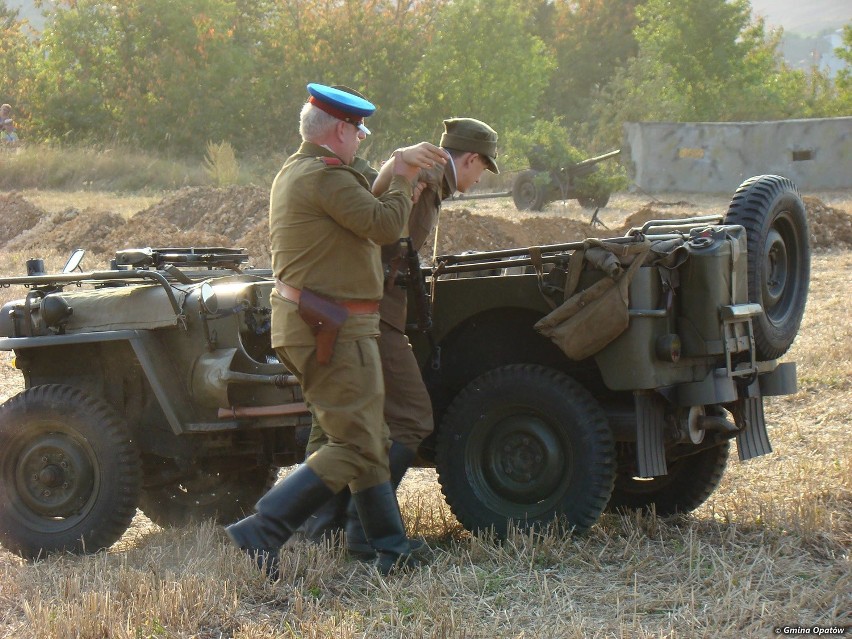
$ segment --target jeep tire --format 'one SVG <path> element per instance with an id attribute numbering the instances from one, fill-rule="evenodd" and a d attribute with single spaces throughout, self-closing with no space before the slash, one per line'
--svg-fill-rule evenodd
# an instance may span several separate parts
<path id="1" fill-rule="evenodd" d="M 141 482 L 141 467 L 138 449 L 126 424 L 108 404 L 73 387 L 64 385 L 41 385 L 25 390 L 0 406 L 0 523 L 0 543 L 9 550 L 30 559 L 55 551 L 91 553 L 110 546 L 125 532 L 135 514 Z"/>
<path id="2" fill-rule="evenodd" d="M 624 462 L 619 467 L 612 496 L 606 511 L 653 509 L 658 516 L 663 517 L 692 511 L 704 503 L 718 486 L 725 470 L 729 454 L 729 442 L 725 441 L 719 444 L 668 462 L 668 474 L 659 477 L 645 478 L 634 477 L 630 469 L 635 468 L 635 445 L 622 445 L 619 449 L 619 460 Z"/>
<path id="3" fill-rule="evenodd" d="M 746 231 L 748 247 L 748 293 L 750 302 L 761 304 L 764 312 L 752 320 L 758 360 L 777 359 L 789 349 L 798 331 L 804 312 L 807 297 L 810 269 L 810 253 L 805 208 L 796 186 L 787 178 L 770 175 L 751 177 L 737 189 L 730 204 L 724 223 L 743 225 Z"/>
<path id="4" fill-rule="evenodd" d="M 522 528 L 546 524 L 557 518 L 580 533 L 596 522 L 609 499 L 614 482 L 615 458 L 613 438 L 605 414 L 594 398 L 579 384 L 564 373 L 537 365 L 512 365 L 493 370 L 472 381 L 452 402 L 442 423 L 437 442 L 436 465 L 442 490 L 451 509 L 465 528 L 472 531 L 493 531 L 499 536 L 506 535 L 510 520 Z"/>

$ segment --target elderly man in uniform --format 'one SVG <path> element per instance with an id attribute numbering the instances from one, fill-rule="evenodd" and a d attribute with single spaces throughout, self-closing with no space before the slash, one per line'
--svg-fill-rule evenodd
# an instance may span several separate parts
<path id="1" fill-rule="evenodd" d="M 298 377 L 315 422 L 326 436 L 326 442 L 257 502 L 256 513 L 226 528 L 230 540 L 254 557 L 271 578 L 278 578 L 278 550 L 309 515 L 348 485 L 371 547 L 375 548 L 377 568 L 384 574 L 411 561 L 409 541 L 405 533 L 388 467 L 389 432 L 383 418 L 384 390 L 377 339 L 379 332 L 379 303 L 384 289 L 379 246 L 398 238 L 411 211 L 412 183 L 419 169 L 444 160 L 438 149 L 421 148 L 394 163 L 387 191 L 377 198 L 370 192 L 366 178 L 349 166 L 368 132 L 362 121 L 376 110 L 369 100 L 320 84 L 308 84 L 309 98 L 300 115 L 301 148 L 284 163 L 272 186 L 270 201 L 270 234 L 276 287 L 272 297 L 272 344 L 282 362 Z"/>
<path id="2" fill-rule="evenodd" d="M 431 401 L 405 331 L 407 311 L 407 291 L 394 284 L 396 273 L 405 273 L 408 244 L 398 240 L 382 247 L 382 257 L 386 273 L 385 293 L 380 306 L 381 317 L 379 346 L 386 392 L 384 416 L 389 427 L 391 442 L 389 461 L 392 485 L 396 489 L 413 460 L 420 444 L 434 429 Z M 435 228 L 443 200 L 450 198 L 457 191 L 464 193 L 479 181 L 485 169 L 497 173 L 497 134 L 487 123 L 471 118 L 455 118 L 444 121 L 444 132 L 439 144 L 449 157 L 446 163 L 434 163 L 421 169 L 417 177 L 418 195 L 403 237 L 410 237 L 412 250 L 419 251 Z M 374 551 L 357 515 L 356 509 L 348 500 L 348 495 L 344 491 L 334 499 L 328 502 L 306 522 L 303 531 L 308 538 L 318 540 L 345 527 L 347 550 L 361 556 L 372 556 Z M 373 194 L 387 193 L 401 158 L 410 158 L 433 146 L 426 142 L 397 151 L 382 167 L 373 185 Z"/>

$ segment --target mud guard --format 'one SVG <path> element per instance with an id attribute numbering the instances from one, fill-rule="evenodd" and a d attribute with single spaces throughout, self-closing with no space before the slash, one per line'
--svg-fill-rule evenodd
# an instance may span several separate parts
<path id="1" fill-rule="evenodd" d="M 736 403 L 736 410 L 733 411 L 736 423 L 740 430 L 736 437 L 739 460 L 744 461 L 752 458 L 767 454 L 772 452 L 765 421 L 762 396 L 740 398 Z"/>
<path id="2" fill-rule="evenodd" d="M 634 392 L 636 412 L 637 456 L 638 477 L 652 477 L 666 475 L 668 471 L 666 461 L 663 430 L 664 424 L 664 405 L 662 399 L 654 393 L 643 391 Z"/>

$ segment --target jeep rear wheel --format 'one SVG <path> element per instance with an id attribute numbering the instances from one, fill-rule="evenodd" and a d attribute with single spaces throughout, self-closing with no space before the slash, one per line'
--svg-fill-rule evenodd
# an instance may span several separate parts
<path id="1" fill-rule="evenodd" d="M 44 385 L 27 389 L 0 406 L 0 491 L 0 542 L 8 549 L 26 558 L 33 558 L 55 551 L 91 553 L 110 546 L 125 532 L 135 513 L 141 479 L 139 453 L 128 428 L 108 404 L 72 387 L 61 385 Z"/>
<path id="2" fill-rule="evenodd" d="M 155 523 L 163 527 L 181 526 L 212 518 L 219 524 L 229 524 L 253 512 L 256 501 L 276 483 L 279 469 L 271 467 L 257 467 L 239 471 L 223 469 L 198 470 L 191 475 L 166 485 L 143 488 L 139 508 Z"/>
<path id="3" fill-rule="evenodd" d="M 668 475 L 646 478 L 634 477 L 636 453 L 635 445 L 623 445 L 619 447 L 619 467 L 612 496 L 606 511 L 647 509 L 653 507 L 657 515 L 663 517 L 692 511 L 704 503 L 718 486 L 725 470 L 729 454 L 729 441 L 668 462 Z"/>
<path id="4" fill-rule="evenodd" d="M 492 529 L 499 535 L 505 535 L 511 520 L 523 528 L 547 523 L 559 517 L 579 532 L 587 529 L 597 521 L 610 496 L 615 472 L 613 439 L 605 414 L 591 395 L 575 381 L 563 373 L 537 365 L 514 365 L 493 370 L 470 383 L 451 404 L 442 423 L 437 443 L 436 464 L 443 492 L 452 511 L 463 525 L 472 532 Z"/>
<path id="5" fill-rule="evenodd" d="M 765 312 L 753 319 L 756 347 L 758 359 L 775 359 L 784 354 L 790 347 L 798 331 L 804 312 L 809 284 L 810 260 L 807 219 L 803 202 L 795 185 L 788 178 L 767 175 L 754 177 L 744 182 L 735 193 L 725 218 L 725 223 L 742 225 L 746 229 L 748 248 L 748 280 L 749 302 L 760 303 Z"/>

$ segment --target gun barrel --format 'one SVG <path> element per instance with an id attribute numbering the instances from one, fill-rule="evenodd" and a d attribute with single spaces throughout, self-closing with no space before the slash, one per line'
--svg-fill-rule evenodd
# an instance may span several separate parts
<path id="1" fill-rule="evenodd" d="M 605 160 L 616 156 L 620 154 L 621 150 L 617 149 L 601 155 L 586 159 L 573 165 L 569 168 L 576 168 L 588 166 L 601 162 Z"/>

